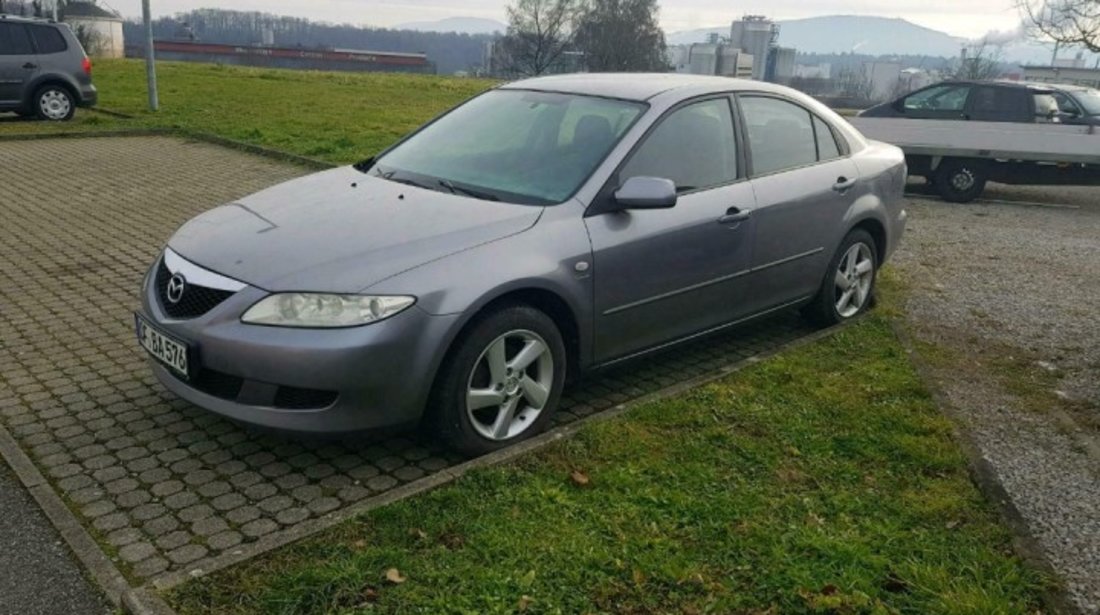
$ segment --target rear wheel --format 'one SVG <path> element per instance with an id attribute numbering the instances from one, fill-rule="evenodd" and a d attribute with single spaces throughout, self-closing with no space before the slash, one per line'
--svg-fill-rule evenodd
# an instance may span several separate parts
<path id="1" fill-rule="evenodd" d="M 983 162 L 974 160 L 955 159 L 943 161 L 936 171 L 934 178 L 934 186 L 942 197 L 949 202 L 962 203 L 968 203 L 978 198 L 984 191 L 988 178 L 988 173 Z"/>
<path id="2" fill-rule="evenodd" d="M 876 243 L 869 233 L 861 229 L 855 229 L 846 236 L 828 268 L 826 278 L 813 302 L 804 308 L 803 312 L 810 320 L 825 326 L 832 326 L 854 318 L 868 310 L 873 304 L 873 296 L 878 267 Z"/>
<path id="3" fill-rule="evenodd" d="M 49 121 L 68 121 L 74 116 L 76 108 L 75 100 L 67 89 L 58 85 L 46 85 L 39 89 L 34 96 L 34 109 L 37 116 L 41 119 Z"/>
<path id="4" fill-rule="evenodd" d="M 471 456 L 481 455 L 501 449 L 536 435 L 550 423 L 559 401 L 566 373 L 566 353 L 563 339 L 553 320 L 543 313 L 528 306 L 517 305 L 503 308 L 483 317 L 458 343 L 442 370 L 432 397 L 432 412 L 436 431 L 455 450 Z"/>

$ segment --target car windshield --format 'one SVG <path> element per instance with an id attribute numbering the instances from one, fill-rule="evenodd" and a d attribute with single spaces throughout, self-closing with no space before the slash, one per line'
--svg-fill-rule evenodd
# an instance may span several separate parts
<path id="1" fill-rule="evenodd" d="M 371 173 L 386 179 L 475 198 L 533 205 L 546 205 L 560 203 L 570 198 L 644 111 L 645 105 L 617 100 L 575 95 L 517 90 L 493 90 L 457 108 L 385 154 L 372 168 Z"/>
<path id="2" fill-rule="evenodd" d="M 1100 90 L 1092 89 L 1073 92 L 1074 97 L 1078 103 L 1082 106 L 1088 115 L 1100 115 Z"/>

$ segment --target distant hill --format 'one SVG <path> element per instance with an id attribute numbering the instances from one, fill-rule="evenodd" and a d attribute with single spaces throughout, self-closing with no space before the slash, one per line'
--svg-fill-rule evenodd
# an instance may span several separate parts
<path id="1" fill-rule="evenodd" d="M 855 53 L 873 56 L 888 55 L 917 55 L 957 57 L 966 39 L 915 24 L 903 19 L 865 16 L 837 15 L 776 22 L 781 26 L 780 45 L 793 48 L 805 53 L 829 54 L 834 53 Z M 1020 39 L 1013 41 L 1002 48 L 1005 61 L 1029 63 L 1049 63 L 1051 51 L 1046 46 Z M 714 32 L 729 37 L 729 25 L 717 27 L 672 33 L 667 36 L 670 44 L 687 44 L 705 41 L 709 33 Z"/>
<path id="2" fill-rule="evenodd" d="M 505 32 L 507 28 L 506 24 L 490 19 L 466 17 L 454 17 L 437 21 L 427 22 L 413 22 L 396 25 L 393 29 L 427 32 L 454 32 L 468 34 L 491 34 L 497 32 Z"/>

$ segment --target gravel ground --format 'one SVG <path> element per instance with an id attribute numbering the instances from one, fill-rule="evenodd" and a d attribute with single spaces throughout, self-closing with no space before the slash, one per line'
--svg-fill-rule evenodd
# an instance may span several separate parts
<path id="1" fill-rule="evenodd" d="M 1100 324 L 1097 319 L 1100 296 L 1100 188 L 1021 188 L 994 185 L 986 198 L 1071 205 L 1065 208 L 993 204 L 955 205 L 915 198 L 910 204 L 911 227 L 895 263 L 910 287 L 906 308 L 913 333 L 921 340 L 949 348 L 973 369 L 935 369 L 938 383 L 986 459 L 992 466 L 1056 571 L 1063 577 L 1070 600 L 1085 613 L 1100 613 L 1100 461 L 1096 453 L 1100 405 Z M 1030 369 L 1055 373 L 1049 411 L 1038 412 L 983 364 L 1004 360 L 1006 352 L 1031 361 Z"/>
<path id="2" fill-rule="evenodd" d="M 29 494 L 23 488 L 0 459 L 0 537 L 0 612 L 24 615 L 56 615 L 110 613 L 107 604 L 82 575 L 81 570 Z"/>

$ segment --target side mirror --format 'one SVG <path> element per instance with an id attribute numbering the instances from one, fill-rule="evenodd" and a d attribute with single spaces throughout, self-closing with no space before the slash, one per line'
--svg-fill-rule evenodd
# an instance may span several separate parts
<path id="1" fill-rule="evenodd" d="M 678 196 L 675 183 L 668 179 L 649 177 L 632 177 L 625 182 L 614 195 L 616 203 L 623 209 L 666 209 L 675 207 L 678 201 Z"/>

